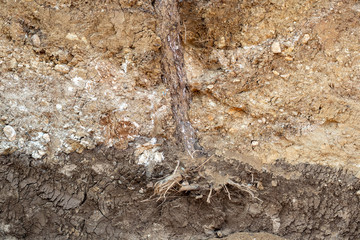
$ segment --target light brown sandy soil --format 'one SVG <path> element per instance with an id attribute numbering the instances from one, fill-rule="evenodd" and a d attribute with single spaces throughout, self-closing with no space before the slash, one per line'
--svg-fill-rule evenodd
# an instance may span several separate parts
<path id="1" fill-rule="evenodd" d="M 177 149 L 169 89 L 162 79 L 161 59 L 161 39 L 156 33 L 159 19 L 150 0 L 109 0 L 99 1 L 39 0 L 10 1 L 0 0 L 0 154 L 1 164 L 0 237 L 11 239 L 17 238 L 88 239 L 204 239 L 239 231 L 252 232 L 264 231 L 293 239 L 360 239 L 359 219 L 360 171 L 360 4 L 354 0 L 335 1 L 289 0 L 239 1 L 235 0 L 213 1 L 180 1 L 181 33 L 185 55 L 186 71 L 192 96 L 189 116 L 205 155 L 194 153 L 194 159 Z M 203 168 L 220 175 L 234 177 L 234 181 L 247 185 L 263 200 L 262 204 L 230 185 L 231 200 L 224 187 L 215 193 L 209 205 L 206 201 L 209 191 L 179 193 L 172 191 L 166 202 L 142 202 L 152 195 L 152 184 L 173 171 L 178 159 L 184 171 L 202 163 L 212 155 Z M 209 190 L 216 183 L 203 174 L 202 169 L 191 179 L 183 179 L 180 184 L 206 184 Z"/>
<path id="2" fill-rule="evenodd" d="M 223 46 L 209 50 L 208 59 L 198 60 L 194 49 L 189 47 L 190 53 L 188 59 L 190 71 L 195 66 L 191 80 L 195 95 L 193 99 L 191 115 L 194 125 L 198 129 L 202 145 L 215 151 L 219 155 L 231 157 L 245 155 L 253 156 L 250 161 L 258 163 L 260 167 L 267 163 L 273 163 L 277 158 L 292 163 L 306 162 L 348 168 L 359 174 L 359 99 L 359 53 L 359 6 L 355 2 L 315 1 L 275 1 L 273 4 L 253 6 L 244 10 L 243 18 L 237 20 L 238 25 L 228 23 L 236 20 L 230 15 L 216 15 L 214 20 L 207 24 L 211 25 L 207 38 L 214 39 L 213 35 L 226 38 Z M 199 11 L 201 16 L 209 21 L 217 8 L 216 3 L 210 3 Z M 219 70 L 208 71 L 206 67 L 210 60 L 217 61 Z M 271 46 L 277 43 L 281 46 L 281 53 L 272 53 Z M 246 3 L 234 5 L 232 11 L 241 11 Z M 188 26 L 187 35 L 192 36 L 192 29 Z M 242 47 L 233 47 L 234 41 Z M 245 156 L 238 159 L 247 161 Z M 224 28 L 227 23 L 232 27 Z M 224 24 L 217 26 L 218 21 Z"/>

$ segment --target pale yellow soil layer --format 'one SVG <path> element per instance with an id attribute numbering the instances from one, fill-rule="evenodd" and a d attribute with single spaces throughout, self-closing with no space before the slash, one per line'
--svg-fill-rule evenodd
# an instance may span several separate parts
<path id="1" fill-rule="evenodd" d="M 182 1 L 180 7 L 187 73 L 193 97 L 189 114 L 191 122 L 198 132 L 199 143 L 205 150 L 226 158 L 247 162 L 260 169 L 280 159 L 290 163 L 311 163 L 351 169 L 360 177 L 359 141 L 360 137 L 360 4 L 356 1 L 246 1 L 225 0 L 221 1 Z M 174 127 L 168 91 L 161 79 L 161 42 L 156 33 L 157 17 L 150 0 L 128 1 L 0 1 L 0 155 L 20 151 L 48 162 L 56 162 L 58 153 L 81 152 L 101 144 L 122 149 L 142 139 L 137 155 L 140 163 L 159 162 L 164 158 L 157 148 L 163 141 L 174 142 Z"/>

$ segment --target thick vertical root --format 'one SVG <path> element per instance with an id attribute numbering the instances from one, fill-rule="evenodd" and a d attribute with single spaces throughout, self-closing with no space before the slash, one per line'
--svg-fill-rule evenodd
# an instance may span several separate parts
<path id="1" fill-rule="evenodd" d="M 162 42 L 162 61 L 163 79 L 170 91 L 172 102 L 172 110 L 176 126 L 176 138 L 182 144 L 185 151 L 190 154 L 195 151 L 196 136 L 195 131 L 189 120 L 188 114 L 190 98 L 190 93 L 188 89 L 188 83 L 184 65 L 184 57 L 183 49 L 180 38 L 180 16 L 178 10 L 178 0 L 156 0 L 155 8 L 160 19 L 158 22 L 157 33 Z"/>

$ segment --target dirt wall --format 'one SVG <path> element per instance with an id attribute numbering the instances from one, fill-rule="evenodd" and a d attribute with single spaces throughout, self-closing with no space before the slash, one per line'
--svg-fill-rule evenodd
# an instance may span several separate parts
<path id="1" fill-rule="evenodd" d="M 310 0 L 294 1 L 269 0 L 179 1 L 180 24 L 179 28 L 190 97 L 187 113 L 202 151 L 188 153 L 181 152 L 177 141 L 171 90 L 164 79 L 163 62 L 163 41 L 157 31 L 162 19 L 155 10 L 153 1 L 141 0 L 70 1 L 66 0 L 0 1 L 0 106 L 1 208 L 0 236 L 10 238 L 70 238 L 173 239 L 223 237 L 237 231 L 267 232 L 293 239 L 355 239 L 360 237 L 358 208 L 360 167 L 359 157 L 360 113 L 360 4 L 354 0 L 314 1 Z M 174 172 L 178 160 L 182 167 L 181 178 L 177 183 L 189 186 L 202 185 L 197 191 L 179 192 L 180 185 L 170 186 L 167 201 L 143 201 L 151 197 L 156 182 Z M 214 176 L 229 179 L 249 188 L 263 203 L 259 203 L 247 193 L 220 181 Z M 206 200 L 215 186 L 221 186 L 215 190 L 210 205 Z"/>

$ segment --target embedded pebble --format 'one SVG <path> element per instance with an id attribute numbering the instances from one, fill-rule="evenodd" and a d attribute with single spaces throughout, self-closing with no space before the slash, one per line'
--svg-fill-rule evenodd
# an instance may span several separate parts
<path id="1" fill-rule="evenodd" d="M 58 111 L 62 111 L 62 105 L 60 104 L 56 104 L 56 108 Z"/>
<path id="2" fill-rule="evenodd" d="M 41 41 L 38 35 L 36 34 L 34 34 L 31 38 L 33 45 L 33 46 L 38 47 L 42 46 L 41 45 Z"/>
<path id="3" fill-rule="evenodd" d="M 79 40 L 78 36 L 74 33 L 68 33 L 65 38 L 72 41 L 77 40 Z"/>
<path id="4" fill-rule="evenodd" d="M 274 53 L 281 53 L 282 50 L 281 49 L 280 43 L 276 41 L 277 42 L 273 42 L 273 44 L 271 46 L 271 51 Z"/>
<path id="5" fill-rule="evenodd" d="M 41 137 L 44 139 L 46 143 L 50 142 L 51 139 L 50 138 L 49 134 L 45 134 Z"/>
<path id="6" fill-rule="evenodd" d="M 226 41 L 224 37 L 222 36 L 216 43 L 218 48 L 220 48 L 221 49 L 226 47 Z"/>
<path id="7" fill-rule="evenodd" d="M 16 132 L 13 127 L 12 127 L 8 125 L 9 126 L 5 126 L 3 130 L 3 131 L 5 135 L 10 141 L 14 141 L 16 138 Z"/>
<path id="8" fill-rule="evenodd" d="M 37 151 L 32 152 L 32 155 L 31 156 L 35 159 L 39 159 L 43 156 Z"/>
<path id="9" fill-rule="evenodd" d="M 272 186 L 275 187 L 279 184 L 278 183 L 276 180 L 272 180 L 271 183 Z"/>
<path id="10" fill-rule="evenodd" d="M 251 145 L 254 146 L 260 145 L 259 144 L 259 142 L 254 140 L 252 142 L 251 140 Z"/>
<path id="11" fill-rule="evenodd" d="M 305 34 L 303 37 L 301 42 L 304 44 L 306 44 L 310 39 L 310 35 L 309 34 Z"/>
<path id="12" fill-rule="evenodd" d="M 59 72 L 62 73 L 66 74 L 66 72 L 67 74 L 70 70 L 69 66 L 63 64 L 59 64 L 55 66 L 54 69 Z"/>
<path id="13" fill-rule="evenodd" d="M 46 153 L 46 151 L 40 150 L 38 150 L 38 152 L 41 157 L 45 155 Z"/>
<path id="14" fill-rule="evenodd" d="M 281 74 L 275 70 L 274 70 L 272 71 L 274 75 L 279 76 Z"/>
<path id="15" fill-rule="evenodd" d="M 224 235 L 220 230 L 216 232 L 217 237 L 222 238 Z"/>
<path id="16" fill-rule="evenodd" d="M 17 68 L 18 66 L 17 60 L 14 58 L 13 58 L 9 61 L 8 68 L 12 70 L 13 70 Z"/>

